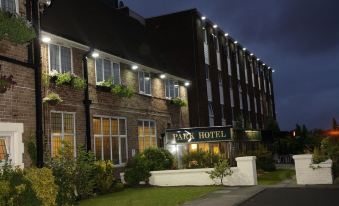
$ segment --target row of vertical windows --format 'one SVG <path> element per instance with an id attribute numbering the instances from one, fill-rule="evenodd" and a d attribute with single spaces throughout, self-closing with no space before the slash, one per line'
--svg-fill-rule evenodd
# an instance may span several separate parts
<path id="1" fill-rule="evenodd" d="M 157 146 L 156 131 L 156 126 L 155 121 L 149 120 L 139 120 L 138 123 L 138 132 L 139 150 L 140 152 L 144 151 L 147 148 L 151 147 L 155 147 Z"/>
<path id="2" fill-rule="evenodd" d="M 98 58 L 95 60 L 96 70 L 96 82 L 99 83 L 100 83 L 104 81 L 110 81 L 114 84 L 119 84 L 121 83 L 120 76 L 120 64 L 107 59 L 104 59 Z"/>
<path id="3" fill-rule="evenodd" d="M 152 95 L 151 92 L 151 74 L 147 72 L 141 71 L 138 72 L 139 80 L 139 92 L 142 94 L 148 95 Z"/>
<path id="4" fill-rule="evenodd" d="M 50 44 L 49 45 L 49 69 L 50 71 L 54 71 L 54 70 L 60 73 L 72 72 L 72 52 L 70 48 L 58 45 Z"/>
<path id="5" fill-rule="evenodd" d="M 178 81 L 167 79 L 165 81 L 165 88 L 166 98 L 174 98 L 179 97 L 179 86 Z"/>

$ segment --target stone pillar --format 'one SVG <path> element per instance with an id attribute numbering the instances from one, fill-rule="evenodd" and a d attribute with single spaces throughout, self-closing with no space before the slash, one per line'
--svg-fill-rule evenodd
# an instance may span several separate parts
<path id="1" fill-rule="evenodd" d="M 237 163 L 237 167 L 239 171 L 239 173 L 243 174 L 247 179 L 246 181 L 248 184 L 249 185 L 256 185 L 258 184 L 257 179 L 256 161 L 256 157 L 254 156 L 249 156 L 245 157 L 237 157 L 236 159 Z"/>

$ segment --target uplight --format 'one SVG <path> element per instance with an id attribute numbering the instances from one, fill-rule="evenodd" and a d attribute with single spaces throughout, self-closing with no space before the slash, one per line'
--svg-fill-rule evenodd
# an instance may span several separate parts
<path id="1" fill-rule="evenodd" d="M 239 41 L 235 41 L 234 44 L 237 44 L 238 42 Z"/>
<path id="2" fill-rule="evenodd" d="M 218 26 L 219 25 L 215 24 L 214 23 L 213 28 L 217 28 Z"/>
<path id="3" fill-rule="evenodd" d="M 257 57 L 257 61 L 260 61 L 259 57 L 258 59 Z"/>
<path id="4" fill-rule="evenodd" d="M 165 74 L 161 74 L 160 77 L 161 79 L 165 79 L 166 77 L 166 75 Z"/>
<path id="5" fill-rule="evenodd" d="M 132 70 L 137 70 L 138 68 L 138 66 L 137 65 L 133 65 L 132 68 Z"/>
<path id="6" fill-rule="evenodd" d="M 228 37 L 230 35 L 227 33 L 225 33 L 225 37 Z"/>
<path id="7" fill-rule="evenodd" d="M 52 40 L 50 39 L 52 38 L 46 36 L 42 37 L 42 42 L 47 43 L 48 43 Z"/>
<path id="8" fill-rule="evenodd" d="M 253 56 L 255 54 L 251 53 L 250 56 Z"/>
<path id="9" fill-rule="evenodd" d="M 204 20 L 206 19 L 206 16 L 202 16 L 201 19 Z"/>
<path id="10" fill-rule="evenodd" d="M 246 51 L 246 48 L 241 49 L 244 51 Z"/>
<path id="11" fill-rule="evenodd" d="M 93 58 L 95 58 L 99 57 L 99 53 L 97 52 L 93 52 L 92 55 Z"/>
<path id="12" fill-rule="evenodd" d="M 186 82 L 183 84 L 187 87 L 190 86 L 190 82 Z"/>

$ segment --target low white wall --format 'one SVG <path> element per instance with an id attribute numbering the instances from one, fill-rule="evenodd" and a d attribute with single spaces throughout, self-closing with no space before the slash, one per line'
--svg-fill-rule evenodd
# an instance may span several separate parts
<path id="1" fill-rule="evenodd" d="M 332 169 L 331 171 L 332 165 L 332 160 L 328 160 L 319 164 L 312 164 L 313 155 L 309 154 L 304 154 L 306 155 L 294 155 L 293 157 L 295 164 L 295 165 L 297 184 L 309 185 L 314 184 L 332 184 L 333 182 Z"/>
<path id="2" fill-rule="evenodd" d="M 156 171 L 152 171 L 149 181 L 150 185 L 161 186 L 178 186 L 193 185 L 195 186 L 220 184 L 220 180 L 216 180 L 214 181 L 210 179 L 208 172 L 213 170 L 213 168 L 207 168 L 205 169 L 190 169 L 174 170 Z M 237 163 L 237 167 L 232 167 L 233 175 L 225 177 L 223 181 L 224 185 L 234 186 L 247 185 L 257 185 L 256 158 L 257 157 L 251 156 L 247 157 L 240 157 L 236 158 Z"/>

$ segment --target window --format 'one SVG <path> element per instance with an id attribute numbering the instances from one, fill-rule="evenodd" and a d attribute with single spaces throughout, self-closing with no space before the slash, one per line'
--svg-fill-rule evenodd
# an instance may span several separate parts
<path id="1" fill-rule="evenodd" d="M 52 157 L 58 155 L 59 151 L 63 146 L 63 142 L 67 142 L 73 149 L 74 157 L 76 153 L 75 147 L 76 149 L 75 134 L 75 114 L 73 113 L 61 112 L 51 112 L 51 153 Z"/>
<path id="2" fill-rule="evenodd" d="M 109 117 L 97 116 L 93 118 L 94 145 L 94 152 L 96 156 L 97 160 L 112 160 L 115 165 L 123 164 L 127 162 L 127 133 L 126 118 L 116 117 Z"/>
<path id="3" fill-rule="evenodd" d="M 209 126 L 214 126 L 214 114 L 213 109 L 212 102 L 209 102 L 208 104 L 209 118 Z"/>
<path id="4" fill-rule="evenodd" d="M 238 85 L 239 97 L 240 108 L 242 111 L 243 107 L 243 103 L 242 90 L 242 89 L 240 84 Z"/>
<path id="5" fill-rule="evenodd" d="M 149 120 L 139 120 L 138 123 L 138 134 L 139 148 L 139 152 L 143 152 L 146 148 L 155 147 L 157 147 L 156 130 L 156 126 L 155 121 Z"/>
<path id="6" fill-rule="evenodd" d="M 49 44 L 49 70 L 50 72 L 54 70 L 55 70 L 60 73 L 72 72 L 72 53 L 71 48 L 66 47 L 52 44 Z"/>
<path id="7" fill-rule="evenodd" d="M 17 13 L 17 0 L 0 0 L 0 8 L 1 8 L 5 11 L 12 13 L 12 14 Z"/>
<path id="8" fill-rule="evenodd" d="M 251 111 L 250 98 L 249 94 L 247 94 L 247 107 L 248 111 Z"/>
<path id="9" fill-rule="evenodd" d="M 254 68 L 253 63 L 251 58 L 250 68 L 251 66 L 252 83 L 253 87 L 255 87 L 255 83 L 254 74 Z"/>
<path id="10" fill-rule="evenodd" d="M 235 51 L 236 57 L 236 61 L 237 73 L 237 77 L 239 81 L 240 79 L 240 72 L 239 59 L 237 46 L 234 47 L 236 47 Z"/>
<path id="11" fill-rule="evenodd" d="M 206 83 L 207 91 L 208 101 L 211 101 L 209 102 L 213 101 L 212 98 L 212 87 L 209 75 L 210 74 L 209 71 L 209 65 L 205 64 L 206 79 Z"/>
<path id="12" fill-rule="evenodd" d="M 216 49 L 217 63 L 217 67 L 220 72 L 221 70 L 221 59 L 220 54 L 219 41 L 217 37 L 216 38 L 216 42 L 215 40 L 216 45 Z"/>
<path id="13" fill-rule="evenodd" d="M 208 42 L 208 38 L 206 29 L 203 30 L 204 42 L 204 54 L 205 64 L 209 65 L 209 53 Z"/>
<path id="14" fill-rule="evenodd" d="M 170 80 L 165 80 L 165 90 L 166 98 L 174 98 L 179 97 L 179 86 L 178 81 Z"/>
<path id="15" fill-rule="evenodd" d="M 221 71 L 218 71 L 219 87 L 220 103 L 221 104 L 223 105 L 224 103 L 224 93 L 223 86 L 222 75 Z"/>
<path id="16" fill-rule="evenodd" d="M 102 59 L 98 58 L 97 60 L 96 58 L 95 68 L 96 66 L 96 82 L 99 83 L 105 81 L 112 81 L 113 84 L 119 84 L 121 83 L 120 74 L 120 64 L 106 59 Z"/>
<path id="17" fill-rule="evenodd" d="M 226 45 L 227 49 L 226 47 L 227 55 L 227 61 L 228 75 L 231 76 L 232 74 L 231 66 L 230 55 L 230 50 L 228 42 L 228 40 L 226 40 Z"/>
<path id="18" fill-rule="evenodd" d="M 245 76 L 245 80 L 246 84 L 248 84 L 248 80 L 247 65 L 246 55 L 244 52 L 244 58 L 243 56 L 244 62 L 244 66 Z"/>
<path id="19" fill-rule="evenodd" d="M 226 126 L 225 112 L 224 105 L 221 105 L 221 110 L 222 122 L 222 126 Z"/>
<path id="20" fill-rule="evenodd" d="M 259 90 L 261 90 L 261 82 L 260 73 L 260 69 L 258 65 L 257 69 L 258 83 Z"/>
<path id="21" fill-rule="evenodd" d="M 7 144 L 8 144 L 5 138 L 6 137 L 2 137 L 1 135 L 0 140 L 0 163 L 5 160 L 7 156 L 9 153 Z"/>
<path id="22" fill-rule="evenodd" d="M 258 103 L 256 97 L 254 97 L 254 103 L 255 109 L 255 113 L 257 113 L 257 105 Z"/>
<path id="23" fill-rule="evenodd" d="M 263 116 L 263 99 L 261 93 L 260 95 L 260 105 L 261 113 Z"/>
<path id="24" fill-rule="evenodd" d="M 138 72 L 139 78 L 139 93 L 149 95 L 151 95 L 151 77 L 150 73 L 142 71 L 140 71 Z"/>

